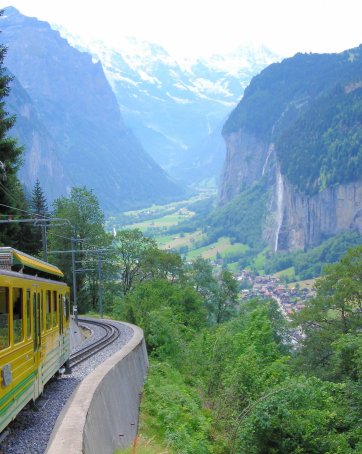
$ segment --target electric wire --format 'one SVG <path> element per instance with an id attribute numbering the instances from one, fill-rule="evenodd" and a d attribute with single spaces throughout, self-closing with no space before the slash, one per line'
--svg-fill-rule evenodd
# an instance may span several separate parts
<path id="1" fill-rule="evenodd" d="M 20 205 L 22 204 L 4 185 L 0 182 L 0 187 L 9 198 L 13 200 Z"/>
<path id="2" fill-rule="evenodd" d="M 1 206 L 15 210 L 25 213 L 29 215 L 33 216 L 37 213 L 27 211 L 19 208 L 8 205 L 1 203 L 0 202 L 0 206 Z M 42 217 L 38 219 L 50 219 L 52 218 L 48 217 L 39 214 L 37 215 Z M 6 216 L 8 215 L 3 215 Z M 1 187 L 1 183 L 0 185 Z"/>

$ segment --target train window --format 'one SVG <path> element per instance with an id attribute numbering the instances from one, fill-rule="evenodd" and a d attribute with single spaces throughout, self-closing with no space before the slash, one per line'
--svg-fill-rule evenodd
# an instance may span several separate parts
<path id="1" fill-rule="evenodd" d="M 27 329 L 27 338 L 30 339 L 31 337 L 31 298 L 30 289 L 27 289 L 26 292 L 26 305 L 27 319 L 26 323 Z"/>
<path id="2" fill-rule="evenodd" d="M 51 291 L 47 289 L 46 294 L 46 328 L 48 331 L 51 327 Z"/>
<path id="3" fill-rule="evenodd" d="M 24 338 L 23 325 L 23 292 L 21 288 L 13 288 L 12 292 L 13 300 L 13 340 L 14 344 L 21 342 Z"/>
<path id="4" fill-rule="evenodd" d="M 9 344 L 9 291 L 7 287 L 0 287 L 0 349 L 8 348 Z"/>
<path id="5" fill-rule="evenodd" d="M 55 291 L 53 291 L 52 304 L 52 325 L 54 328 L 57 324 L 57 310 L 56 312 L 57 292 Z"/>

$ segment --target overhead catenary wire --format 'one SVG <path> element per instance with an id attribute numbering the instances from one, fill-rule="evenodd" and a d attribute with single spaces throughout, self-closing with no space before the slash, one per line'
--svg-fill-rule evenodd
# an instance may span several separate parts
<path id="1" fill-rule="evenodd" d="M 20 205 L 24 204 L 23 203 L 23 202 L 16 198 L 4 185 L 0 182 L 0 187 L 8 197 Z"/>
<path id="2" fill-rule="evenodd" d="M 72 241 L 72 238 L 71 237 L 67 237 L 62 235 L 57 234 L 53 232 L 51 232 L 51 236 L 53 236 L 65 239 L 71 241 Z M 51 227 L 51 225 L 47 226 L 50 227 Z"/>
<path id="3" fill-rule="evenodd" d="M 18 211 L 19 211 L 26 214 L 33 216 L 35 215 L 43 217 L 41 218 L 43 219 L 51 219 L 51 217 L 36 213 L 25 210 L 15 207 L 1 203 L 0 202 L 0 206 L 1 206 Z M 1 187 L 1 183 L 0 185 Z M 7 216 L 6 214 L 5 216 Z"/>
<path id="4" fill-rule="evenodd" d="M 21 209 L 17 207 L 15 207 L 1 203 L 0 202 L 0 206 L 1 206 L 14 210 L 22 212 L 28 214 L 32 216 L 35 214 L 38 216 L 40 216 L 44 219 L 50 219 L 50 216 L 47 216 L 43 214 L 35 213 L 33 211 L 29 211 Z M 4 192 L 9 197 L 20 205 L 22 205 L 23 202 L 18 199 L 0 182 L 0 187 Z"/>

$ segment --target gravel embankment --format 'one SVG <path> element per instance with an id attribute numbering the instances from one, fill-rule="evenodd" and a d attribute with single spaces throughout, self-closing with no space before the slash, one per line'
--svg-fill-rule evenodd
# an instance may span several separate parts
<path id="1" fill-rule="evenodd" d="M 73 368 L 72 373 L 52 380 L 46 385 L 43 395 L 36 402 L 37 410 L 33 409 L 28 405 L 10 425 L 10 433 L 0 446 L 0 454 L 43 454 L 45 450 L 53 428 L 60 412 L 75 389 L 83 379 L 105 360 L 118 351 L 131 339 L 133 332 L 131 328 L 120 323 L 114 322 L 113 323 L 121 326 L 121 335 L 115 342 L 84 362 Z M 93 336 L 82 343 L 82 347 L 104 333 L 96 326 L 90 325 L 89 328 L 93 332 Z"/>

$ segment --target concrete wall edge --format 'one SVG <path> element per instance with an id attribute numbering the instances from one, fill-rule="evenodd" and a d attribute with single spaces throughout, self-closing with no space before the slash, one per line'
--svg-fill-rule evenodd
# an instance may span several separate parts
<path id="1" fill-rule="evenodd" d="M 133 335 L 130 341 L 117 352 L 101 364 L 79 384 L 58 417 L 46 450 L 46 454 L 82 454 L 86 452 L 91 452 L 84 441 L 89 430 L 90 421 L 97 417 L 97 403 L 101 394 L 104 399 L 112 399 L 112 393 L 119 393 L 118 387 L 121 373 L 124 378 L 122 385 L 124 392 L 128 393 L 132 396 L 132 402 L 127 404 L 132 406 L 132 414 L 138 408 L 139 402 L 134 402 L 137 398 L 133 389 L 134 385 L 132 377 L 128 377 L 130 367 L 133 367 L 132 372 L 140 376 L 133 379 L 141 389 L 148 367 L 148 361 L 143 332 L 139 327 L 122 321 L 133 330 Z M 117 383 L 110 382 L 110 377 L 117 374 Z M 113 447 L 109 446 L 109 452 L 113 452 Z M 116 442 L 110 440 L 111 445 Z M 108 387 L 105 391 L 105 382 Z M 102 441 L 107 444 L 107 439 Z"/>

